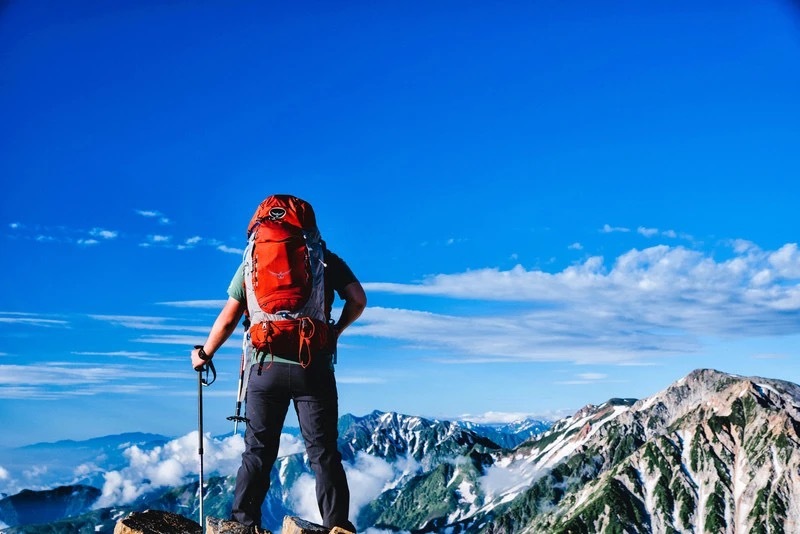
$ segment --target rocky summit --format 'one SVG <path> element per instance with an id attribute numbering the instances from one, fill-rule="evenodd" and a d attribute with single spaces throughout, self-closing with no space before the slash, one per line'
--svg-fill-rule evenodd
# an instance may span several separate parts
<path id="1" fill-rule="evenodd" d="M 148 510 L 144 512 L 134 512 L 127 517 L 118 521 L 113 534 L 202 534 L 202 528 L 199 524 L 180 515 L 168 512 Z M 354 534 L 337 526 L 331 529 L 297 517 L 285 516 L 280 534 Z M 207 517 L 205 534 L 272 534 L 269 530 L 245 526 L 233 521 L 212 517 Z"/>

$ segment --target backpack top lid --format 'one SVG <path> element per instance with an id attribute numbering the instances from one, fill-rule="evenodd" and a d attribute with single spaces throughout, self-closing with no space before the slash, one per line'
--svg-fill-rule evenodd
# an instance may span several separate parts
<path id="1" fill-rule="evenodd" d="M 315 214 L 311 205 L 306 201 L 291 195 L 278 194 L 269 196 L 261 202 L 249 223 L 247 232 L 248 238 L 255 227 L 263 220 L 281 220 L 287 223 L 307 230 L 312 231 L 317 229 Z"/>

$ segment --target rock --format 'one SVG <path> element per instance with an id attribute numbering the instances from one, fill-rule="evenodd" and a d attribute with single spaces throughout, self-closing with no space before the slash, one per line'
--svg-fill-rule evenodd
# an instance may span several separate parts
<path id="1" fill-rule="evenodd" d="M 124 519 L 117 522 L 114 534 L 203 534 L 201 526 L 194 521 L 173 513 L 151 510 L 143 512 L 134 512 Z M 331 529 L 296 517 L 286 516 L 283 522 L 281 534 L 354 534 L 347 530 L 339 527 Z M 254 533 L 252 529 L 234 521 L 211 517 L 206 517 L 206 534 L 272 534 L 269 530 L 261 529 Z"/>
<path id="2" fill-rule="evenodd" d="M 349 531 L 339 527 L 334 527 L 332 530 L 325 527 L 302 519 L 297 517 L 285 516 L 282 527 L 281 534 L 354 534 Z"/>
<path id="3" fill-rule="evenodd" d="M 202 528 L 198 523 L 183 516 L 163 511 L 148 510 L 143 512 L 133 512 L 126 518 L 118 521 L 114 530 L 114 534 L 202 534 Z"/>

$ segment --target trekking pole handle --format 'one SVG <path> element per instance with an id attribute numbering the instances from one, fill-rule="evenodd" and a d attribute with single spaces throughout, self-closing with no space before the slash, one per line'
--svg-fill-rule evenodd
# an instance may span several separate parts
<path id="1" fill-rule="evenodd" d="M 195 345 L 194 348 L 198 350 L 198 356 L 206 363 L 202 366 L 196 369 L 201 374 L 205 372 L 206 376 L 205 379 L 200 379 L 203 386 L 209 386 L 217 379 L 217 373 L 211 357 L 205 353 L 202 345 Z M 209 371 L 212 377 L 209 381 Z"/>

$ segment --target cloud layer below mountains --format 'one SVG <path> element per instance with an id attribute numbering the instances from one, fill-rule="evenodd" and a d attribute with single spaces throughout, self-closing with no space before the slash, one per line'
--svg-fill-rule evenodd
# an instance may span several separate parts
<path id="1" fill-rule="evenodd" d="M 196 431 L 146 451 L 136 446 L 129 447 L 124 453 L 128 463 L 124 468 L 106 472 L 101 498 L 95 503 L 95 509 L 118 505 L 129 504 L 148 492 L 158 488 L 180 486 L 199 476 L 198 435 Z M 399 459 L 394 463 L 360 452 L 353 463 L 344 463 L 351 493 L 351 517 L 355 518 L 361 508 L 373 500 L 403 477 L 418 472 L 419 465 L 413 460 Z M 207 435 L 204 440 L 204 471 L 206 478 L 213 473 L 228 476 L 236 475 L 244 448 L 243 438 L 240 434 L 217 440 Z M 297 514 L 309 520 L 321 522 L 315 496 L 314 479 L 310 474 L 303 474 L 292 486 L 289 497 L 289 504 Z M 304 452 L 304 445 L 300 438 L 287 434 L 282 434 L 278 458 Z"/>

